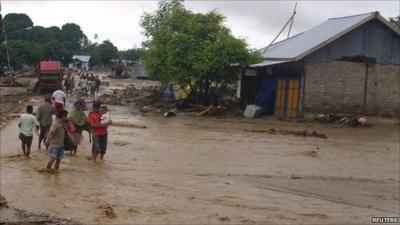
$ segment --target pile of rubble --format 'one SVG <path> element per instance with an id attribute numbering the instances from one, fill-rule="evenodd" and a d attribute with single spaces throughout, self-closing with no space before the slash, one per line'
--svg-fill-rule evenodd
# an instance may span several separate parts
<path id="1" fill-rule="evenodd" d="M 162 110 L 168 110 L 175 107 L 175 99 L 171 98 L 164 97 L 162 88 L 158 86 L 148 86 L 137 89 L 133 84 L 128 86 L 124 89 L 115 89 L 109 94 L 104 94 L 99 96 L 99 100 L 105 104 L 116 105 L 124 105 L 131 104 L 137 107 L 139 111 L 146 112 L 151 112 L 155 111 L 162 112 Z"/>
<path id="2" fill-rule="evenodd" d="M 335 114 L 331 113 L 329 114 L 320 114 L 314 119 L 317 121 L 321 123 L 333 123 L 337 125 L 343 125 L 356 127 L 359 126 L 367 126 L 367 120 L 365 117 L 355 114 Z"/>
<path id="3" fill-rule="evenodd" d="M 8 77 L 4 79 L 0 82 L 0 86 L 6 87 L 4 86 L 13 87 L 20 87 L 27 86 L 27 83 L 24 83 L 17 80 L 15 76 L 11 77 Z"/>
<path id="4" fill-rule="evenodd" d="M 134 85 L 132 84 L 123 89 L 115 89 L 110 93 L 99 96 L 99 100 L 105 104 L 116 105 L 134 105 L 141 113 L 157 113 L 164 114 L 165 117 L 175 116 L 177 112 L 196 113 L 202 116 L 221 116 L 223 115 L 240 116 L 243 111 L 242 105 L 239 99 L 232 97 L 226 97 L 223 99 L 218 101 L 218 105 L 207 106 L 187 103 L 190 101 L 176 100 L 173 95 L 166 95 L 166 88 L 158 85 L 150 86 L 146 86 L 139 89 Z"/>

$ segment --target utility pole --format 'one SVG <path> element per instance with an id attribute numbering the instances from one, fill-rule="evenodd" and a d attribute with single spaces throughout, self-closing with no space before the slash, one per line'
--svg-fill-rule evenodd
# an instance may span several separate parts
<path id="1" fill-rule="evenodd" d="M 3 28 L 4 38 L 4 42 L 6 50 L 6 54 L 8 66 L 8 70 L 10 70 L 11 67 L 10 62 L 9 51 L 7 43 L 7 33 L 5 29 L 4 22 L 3 24 Z M 31 27 L 27 27 L 19 30 L 17 30 L 9 33 L 12 34 L 10 33 L 15 33 L 23 31 L 26 31 L 32 29 L 33 27 L 29 26 Z"/>
<path id="2" fill-rule="evenodd" d="M 295 4 L 294 10 L 292 16 L 293 14 L 289 29 L 287 38 L 291 37 L 290 36 L 291 29 L 293 24 L 294 18 L 294 17 L 296 13 L 297 1 Z"/>
<path id="3" fill-rule="evenodd" d="M 10 67 L 10 62 L 9 53 L 6 41 L 7 41 L 5 27 L 2 16 L 2 14 L 0 14 L 0 30 L 1 28 L 0 37 L 3 42 L 3 36 L 4 38 L 4 43 L 6 50 L 7 63 L 8 68 L 7 68 L 9 71 Z M 1 4 L 1 0 L 0 3 L 0 13 L 1 11 L 1 7 L 2 9 Z"/>
<path id="4" fill-rule="evenodd" d="M 11 66 L 10 68 L 10 61 L 9 52 L 7 44 L 7 38 L 5 28 L 3 23 L 4 40 L 4 43 L 6 50 L 7 64 L 8 62 L 7 66 L 7 70 L 10 70 Z"/>
<path id="5" fill-rule="evenodd" d="M 293 23 L 294 17 L 296 13 L 297 2 L 296 2 L 294 10 L 291 16 L 284 26 L 278 34 L 268 46 L 264 51 L 267 51 L 270 47 L 280 35 L 285 29 L 290 22 L 290 27 L 288 35 L 288 39 L 289 37 L 291 28 Z"/>

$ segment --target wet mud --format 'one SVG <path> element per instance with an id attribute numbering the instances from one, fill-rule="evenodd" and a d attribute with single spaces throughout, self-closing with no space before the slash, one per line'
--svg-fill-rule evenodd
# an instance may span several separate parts
<path id="1" fill-rule="evenodd" d="M 42 213 L 87 224 L 255 224 L 353 224 L 355 220 L 360 224 L 370 223 L 372 216 L 397 216 L 399 211 L 399 173 L 399 130 L 398 121 L 375 118 L 369 120 L 375 124 L 370 128 L 334 127 L 326 124 L 286 122 L 268 118 L 257 119 L 200 117 L 186 112 L 170 118 L 133 114 L 131 106 L 109 106 L 112 119 L 118 124 L 134 124 L 147 127 L 145 129 L 129 126 L 109 126 L 109 143 L 105 160 L 94 163 L 89 160 L 91 153 L 89 140 L 86 132 L 76 157 L 67 155 L 61 164 L 60 172 L 55 174 L 43 172 L 48 157 L 45 150 L 36 150 L 37 136 L 34 137 L 31 160 L 17 155 L 21 153 L 18 140 L 16 120 L 12 120 L 0 132 L 0 144 L 1 194 L 6 197 L 10 207 L 35 213 Z M 325 134 L 328 138 L 319 138 L 297 135 L 270 134 L 266 132 L 243 132 L 251 130 L 307 130 Z M 40 101 L 40 97 L 33 97 L 30 102 L 36 106 Z M 8 219 L 6 214 L 0 213 L 0 221 Z"/>

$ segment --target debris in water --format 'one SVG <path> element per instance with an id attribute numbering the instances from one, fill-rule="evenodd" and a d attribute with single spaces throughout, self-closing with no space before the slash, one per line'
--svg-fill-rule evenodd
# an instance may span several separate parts
<path id="1" fill-rule="evenodd" d="M 22 154 L 13 154 L 15 155 L 10 155 L 4 157 L 6 158 L 19 158 L 25 156 Z"/>
<path id="2" fill-rule="evenodd" d="M 2 195 L 0 193 L 0 207 L 5 206 L 7 207 L 7 202 L 6 198 Z"/>
<path id="3" fill-rule="evenodd" d="M 128 211 L 130 213 L 136 213 L 140 214 L 141 212 L 137 209 L 133 208 L 129 208 Z"/>
<path id="4" fill-rule="evenodd" d="M 320 114 L 314 119 L 317 121 L 321 123 L 334 123 L 337 125 L 345 125 L 355 127 L 360 126 L 364 126 L 368 127 L 368 123 L 367 118 L 356 114 L 335 114 L 332 113 L 328 114 Z"/>
<path id="5" fill-rule="evenodd" d="M 98 207 L 98 208 L 102 210 L 102 212 L 106 217 L 111 218 L 115 218 L 116 216 L 116 214 L 113 207 L 111 205 L 105 204 L 107 205 L 102 205 Z"/>
<path id="6" fill-rule="evenodd" d="M 324 219 L 328 219 L 330 217 L 324 214 L 318 213 L 304 213 L 302 214 L 301 215 L 309 217 L 312 217 Z"/>
<path id="7" fill-rule="evenodd" d="M 221 221 L 230 221 L 230 218 L 226 216 L 222 217 L 217 218 Z"/>
<path id="8" fill-rule="evenodd" d="M 168 117 L 178 116 L 177 115 L 177 114 L 175 110 L 171 110 L 167 112 L 163 115 L 163 116 L 167 118 Z"/>
<path id="9" fill-rule="evenodd" d="M 318 152 L 317 152 L 313 150 L 311 151 L 307 151 L 303 153 L 305 156 L 309 156 L 313 158 L 315 158 L 319 156 Z"/>
<path id="10" fill-rule="evenodd" d="M 120 140 L 117 140 L 113 142 L 114 145 L 121 146 L 125 146 L 129 144 L 128 142 Z"/>
<path id="11" fill-rule="evenodd" d="M 300 179 L 303 177 L 296 175 L 291 175 L 291 179 Z"/>
<path id="12" fill-rule="evenodd" d="M 262 129 L 247 129 L 243 130 L 246 132 L 257 133 L 279 134 L 286 135 L 291 135 L 309 137 L 316 137 L 326 139 L 327 137 L 327 135 L 322 133 L 319 133 L 315 131 L 309 132 L 306 130 L 285 130 L 287 129 L 277 130 L 273 128 L 272 128 L 268 130 Z"/>
<path id="13" fill-rule="evenodd" d="M 139 125 L 130 123 L 114 122 L 110 125 L 113 126 L 123 127 L 136 128 L 140 128 L 142 129 L 147 128 L 147 127 L 143 125 Z"/>
<path id="14" fill-rule="evenodd" d="M 227 111 L 227 107 L 218 105 L 220 106 L 210 106 L 204 110 L 197 114 L 201 116 L 207 116 L 205 115 L 211 116 L 215 116 L 222 115 Z"/>

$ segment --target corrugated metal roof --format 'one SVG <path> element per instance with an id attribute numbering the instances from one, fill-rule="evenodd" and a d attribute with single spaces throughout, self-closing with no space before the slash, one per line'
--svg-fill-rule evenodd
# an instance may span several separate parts
<path id="1" fill-rule="evenodd" d="M 59 71 L 61 68 L 61 63 L 58 61 L 41 61 L 40 64 L 40 70 L 43 71 Z"/>
<path id="2" fill-rule="evenodd" d="M 71 58 L 74 60 L 77 59 L 82 62 L 89 62 L 90 58 L 90 56 L 82 55 L 75 55 Z"/>
<path id="3" fill-rule="evenodd" d="M 267 59 L 293 59 L 297 60 L 312 52 L 328 43 L 329 43 L 342 35 L 352 30 L 356 27 L 375 17 L 376 13 L 374 11 L 373 13 L 369 13 L 345 17 L 328 19 L 328 20 L 305 32 L 296 35 L 272 45 L 268 49 L 267 47 L 260 50 L 262 56 Z"/>
<path id="4" fill-rule="evenodd" d="M 272 65 L 279 64 L 287 62 L 290 62 L 290 60 L 281 61 L 277 61 L 265 60 L 265 61 L 255 64 L 250 65 L 250 67 L 261 67 L 268 66 Z"/>

